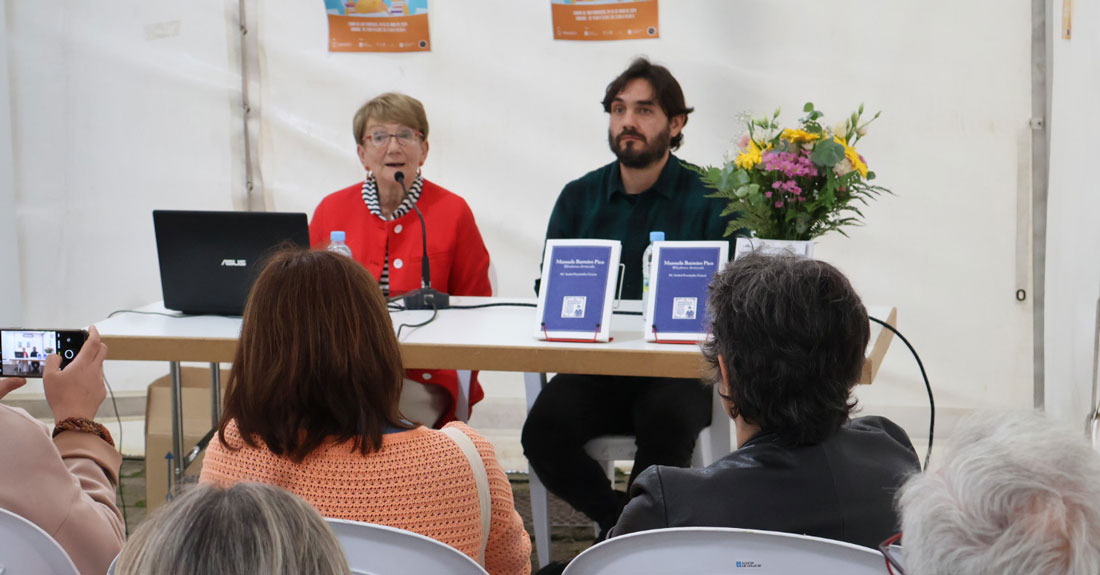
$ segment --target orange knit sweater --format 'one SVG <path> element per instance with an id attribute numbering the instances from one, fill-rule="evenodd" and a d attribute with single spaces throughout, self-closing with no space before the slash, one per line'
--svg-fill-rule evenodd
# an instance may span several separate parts
<path id="1" fill-rule="evenodd" d="M 200 481 L 225 486 L 244 481 L 260 482 L 282 487 L 312 504 L 323 516 L 385 525 L 416 532 L 447 544 L 477 560 L 480 543 L 481 523 L 476 485 L 468 462 L 459 447 L 443 433 L 422 427 L 384 435 L 381 449 L 364 456 L 352 450 L 349 443 L 325 443 L 298 464 L 264 449 L 245 446 L 234 423 L 226 428 L 226 440 L 235 450 L 229 449 L 215 437 L 205 455 Z M 491 525 L 485 557 L 487 571 L 494 575 L 530 574 L 531 542 L 515 509 L 511 488 L 489 442 L 463 423 L 449 423 L 471 438 L 478 450 L 488 472 L 491 500 Z"/>

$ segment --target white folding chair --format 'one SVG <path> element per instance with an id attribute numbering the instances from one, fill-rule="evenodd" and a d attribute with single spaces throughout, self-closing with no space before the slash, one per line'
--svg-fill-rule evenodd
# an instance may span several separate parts
<path id="1" fill-rule="evenodd" d="M 715 387 L 713 394 L 711 425 L 700 432 L 692 458 L 692 466 L 705 467 L 731 451 L 730 420 L 724 409 Z M 540 567 L 550 563 L 550 540 L 547 495 L 546 489 L 532 469 L 528 468 L 529 488 L 535 544 Z M 585 445 L 586 452 L 604 467 L 609 480 L 613 483 L 615 478 L 614 461 L 633 460 L 636 452 L 635 440 L 633 436 L 610 435 L 593 439 Z M 525 387 L 528 413 L 534 404 L 535 399 L 547 382 L 546 373 L 525 373 Z"/>
<path id="2" fill-rule="evenodd" d="M 4 509 L 0 509 L 0 575 L 79 575 L 75 565 L 56 540 L 35 524 L 16 514 Z"/>
<path id="3" fill-rule="evenodd" d="M 451 575 L 487 575 L 486 571 L 467 555 L 437 540 L 409 531 L 381 525 L 339 519 L 325 518 L 341 545 L 348 560 L 352 573 L 358 575 L 404 575 L 414 573 L 445 573 Z"/>
<path id="4" fill-rule="evenodd" d="M 601 575 L 670 574 L 687 573 L 700 574 L 751 573 L 755 575 L 785 575 L 807 573 L 818 575 L 880 575 L 886 572 L 884 559 L 878 551 L 848 543 L 802 535 L 743 529 L 704 527 L 688 527 L 645 531 L 612 538 L 586 550 L 572 560 L 563 575 Z"/>

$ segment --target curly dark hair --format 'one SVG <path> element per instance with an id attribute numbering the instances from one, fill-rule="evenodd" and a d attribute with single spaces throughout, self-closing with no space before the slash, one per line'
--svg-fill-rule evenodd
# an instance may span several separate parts
<path id="1" fill-rule="evenodd" d="M 857 402 L 849 392 L 860 379 L 870 332 L 868 315 L 857 293 L 843 274 L 828 263 L 797 257 L 750 254 L 731 264 L 710 284 L 708 310 L 712 318 L 713 339 L 704 345 L 704 354 L 719 381 L 718 357 L 724 359 L 729 375 L 729 396 L 724 396 L 732 405 L 730 414 L 798 445 L 818 443 L 839 429 L 848 419 Z"/>
<path id="2" fill-rule="evenodd" d="M 605 112 L 610 113 L 612 104 L 618 96 L 633 79 L 646 79 L 652 87 L 658 104 L 667 117 L 671 119 L 676 116 L 683 116 L 685 126 L 694 108 L 686 105 L 685 98 L 680 84 L 666 67 L 652 63 L 643 56 L 634 60 L 631 65 L 607 86 L 602 103 Z M 682 132 L 671 138 L 670 148 L 675 151 L 681 146 L 684 137 Z"/>

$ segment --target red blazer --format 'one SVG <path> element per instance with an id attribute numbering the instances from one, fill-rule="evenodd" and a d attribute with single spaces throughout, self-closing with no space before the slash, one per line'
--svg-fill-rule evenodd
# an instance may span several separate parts
<path id="1" fill-rule="evenodd" d="M 316 209 L 309 226 L 311 245 L 315 248 L 323 248 L 328 245 L 331 231 L 340 230 L 346 232 L 346 242 L 355 258 L 376 278 L 380 277 L 388 244 L 390 257 L 389 274 L 390 296 L 398 295 L 421 287 L 421 265 L 423 250 L 420 221 L 414 210 L 395 220 L 384 221 L 370 212 L 362 198 L 362 182 L 331 194 L 323 199 Z M 462 198 L 425 179 L 417 205 L 423 214 L 426 225 L 432 287 L 456 296 L 492 296 L 488 273 L 490 259 L 470 208 Z M 453 398 L 448 412 L 435 424 L 439 426 L 454 419 L 458 385 L 457 374 L 451 370 L 406 370 L 406 377 L 412 380 L 445 388 Z M 470 406 L 482 399 L 484 394 L 475 372 L 471 378 Z"/>

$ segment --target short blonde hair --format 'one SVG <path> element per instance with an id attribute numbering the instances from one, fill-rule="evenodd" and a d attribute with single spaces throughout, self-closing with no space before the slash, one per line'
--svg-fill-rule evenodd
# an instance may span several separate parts
<path id="1" fill-rule="evenodd" d="M 125 545 L 118 559 L 115 575 L 208 575 L 238 573 L 276 573 L 286 575 L 350 575 L 350 570 L 341 546 L 327 524 L 314 508 L 297 497 L 277 487 L 255 483 L 240 483 L 226 489 L 210 485 L 200 485 L 188 490 L 141 525 Z"/>
<path id="2" fill-rule="evenodd" d="M 380 95 L 370 100 L 361 106 L 356 113 L 353 120 L 353 132 L 357 145 L 363 145 L 366 127 L 370 119 L 380 122 L 404 124 L 420 132 L 426 141 L 429 133 L 429 127 L 425 111 L 421 102 L 415 98 L 401 93 L 389 92 Z"/>

